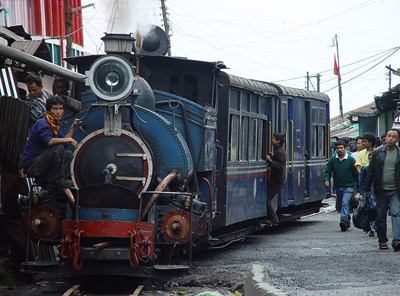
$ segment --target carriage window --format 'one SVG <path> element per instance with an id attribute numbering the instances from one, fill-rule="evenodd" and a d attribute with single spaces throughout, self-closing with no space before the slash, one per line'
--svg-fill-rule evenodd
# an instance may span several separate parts
<path id="1" fill-rule="evenodd" d="M 267 115 L 267 111 L 266 98 L 260 98 L 260 114 Z"/>
<path id="2" fill-rule="evenodd" d="M 230 108 L 235 110 L 239 110 L 240 102 L 240 93 L 239 91 L 231 90 L 230 95 Z"/>
<path id="3" fill-rule="evenodd" d="M 233 115 L 231 115 L 230 128 L 230 147 L 229 160 L 232 161 L 237 161 L 238 159 L 239 153 L 239 116 Z"/>
<path id="4" fill-rule="evenodd" d="M 318 154 L 319 156 L 323 156 L 325 151 L 325 142 L 326 144 L 325 137 L 325 126 L 319 126 L 319 135 L 320 135 L 318 139 L 319 139 L 318 147 L 319 149 Z"/>
<path id="5" fill-rule="evenodd" d="M 282 103 L 282 107 L 281 128 L 283 134 L 286 134 L 287 132 L 287 122 L 288 118 L 287 109 L 287 103 L 285 102 L 286 103 Z"/>
<path id="6" fill-rule="evenodd" d="M 250 95 L 247 93 L 242 93 L 242 104 L 241 109 L 244 111 L 250 111 Z"/>
<path id="7" fill-rule="evenodd" d="M 256 147 L 257 139 L 257 119 L 253 118 L 250 123 L 249 148 L 249 160 L 256 160 L 256 156 L 257 146 Z"/>
<path id="8" fill-rule="evenodd" d="M 326 146 L 326 124 L 325 120 L 326 120 L 325 116 L 326 112 L 325 108 L 313 108 L 312 111 L 312 156 L 321 156 L 319 157 L 325 156 Z"/>
<path id="9" fill-rule="evenodd" d="M 243 160 L 248 160 L 248 153 L 249 135 L 249 118 L 247 117 L 243 117 L 242 120 L 241 140 L 241 155 L 240 159 Z"/>
<path id="10" fill-rule="evenodd" d="M 317 156 L 317 151 L 318 147 L 317 149 L 318 135 L 318 126 L 313 125 L 313 129 L 312 142 L 312 156 Z"/>
<path id="11" fill-rule="evenodd" d="M 258 157 L 256 157 L 260 160 L 265 160 L 265 157 L 267 153 L 267 145 L 266 147 L 267 139 L 267 121 L 263 120 L 261 120 L 260 119 L 258 133 L 259 131 L 258 140 L 258 145 L 257 143 L 258 149 Z"/>
<path id="12" fill-rule="evenodd" d="M 193 75 L 174 75 L 170 77 L 169 88 L 169 92 L 183 97 L 196 102 L 197 100 L 197 86 L 198 84 L 197 77 Z"/>
<path id="13" fill-rule="evenodd" d="M 251 112 L 256 113 L 258 113 L 258 97 L 254 95 L 251 95 Z"/>

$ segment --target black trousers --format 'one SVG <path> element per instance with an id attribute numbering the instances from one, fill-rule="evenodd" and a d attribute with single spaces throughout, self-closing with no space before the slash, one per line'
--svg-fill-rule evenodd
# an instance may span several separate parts
<path id="1" fill-rule="evenodd" d="M 27 244 L 27 239 L 24 224 L 24 220 L 15 218 L 14 219 L 10 219 L 0 213 L 0 228 L 4 230 L 6 234 L 8 239 L 8 243 L 10 246 L 13 257 L 21 262 L 25 260 Z"/>
<path id="2" fill-rule="evenodd" d="M 267 207 L 267 219 L 271 221 L 271 224 L 277 224 L 280 222 L 279 221 L 278 217 L 274 208 L 273 201 L 276 197 L 283 186 L 285 182 L 280 183 L 270 182 L 269 184 L 268 182 L 267 193 L 267 199 L 266 203 Z"/>
<path id="3" fill-rule="evenodd" d="M 42 185 L 52 186 L 57 187 L 63 187 L 65 180 L 70 178 L 70 165 L 72 161 L 73 155 L 71 151 L 65 150 L 63 144 L 58 144 L 49 147 L 36 157 L 34 162 L 32 166 L 26 172 L 29 177 L 35 178 L 38 183 Z"/>

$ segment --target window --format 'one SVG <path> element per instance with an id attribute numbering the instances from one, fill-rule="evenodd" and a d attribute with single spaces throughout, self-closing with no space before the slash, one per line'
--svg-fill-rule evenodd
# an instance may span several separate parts
<path id="1" fill-rule="evenodd" d="M 248 111 L 246 112 L 250 111 L 250 95 L 247 93 L 242 93 L 242 101 L 241 110 L 244 111 Z"/>
<path id="2" fill-rule="evenodd" d="M 241 143 L 242 147 L 241 151 L 241 155 L 240 159 L 243 160 L 248 160 L 248 155 L 249 137 L 249 117 L 242 117 L 242 122 L 241 139 Z"/>
<path id="3" fill-rule="evenodd" d="M 60 66 L 62 65 L 61 53 L 61 49 L 59 45 L 50 43 L 46 43 L 46 45 L 48 49 L 50 52 L 51 59 L 52 63 L 53 63 Z"/>
<path id="4" fill-rule="evenodd" d="M 231 115 L 230 126 L 230 147 L 229 160 L 232 161 L 237 161 L 239 158 L 239 116 L 235 115 Z"/>
<path id="5" fill-rule="evenodd" d="M 267 121 L 265 120 L 260 120 L 259 128 L 258 143 L 258 157 L 256 157 L 260 160 L 265 160 L 265 157 L 267 153 L 267 144 L 266 146 L 267 140 Z"/>
<path id="6" fill-rule="evenodd" d="M 257 144 L 257 119 L 253 118 L 252 117 L 250 124 L 250 131 L 249 138 L 250 136 L 249 143 L 249 160 L 256 160 L 256 155 L 257 147 L 256 142 Z"/>
<path id="7" fill-rule="evenodd" d="M 239 110 L 240 102 L 240 93 L 239 91 L 231 90 L 230 95 L 230 108 L 235 110 Z"/>
<path id="8" fill-rule="evenodd" d="M 258 113 L 258 97 L 255 95 L 251 95 L 251 112 L 254 113 Z"/>
<path id="9" fill-rule="evenodd" d="M 325 156 L 326 146 L 326 108 L 315 108 L 315 106 L 312 110 L 312 147 L 312 156 L 321 156 L 319 157 Z"/>
<path id="10" fill-rule="evenodd" d="M 267 115 L 267 111 L 266 98 L 260 98 L 260 114 Z"/>
<path id="11" fill-rule="evenodd" d="M 286 134 L 287 132 L 288 112 L 287 114 L 287 104 L 288 103 L 284 102 L 282 104 L 282 109 L 281 126 L 281 130 L 283 134 Z M 276 132 L 278 131 L 273 131 Z"/>

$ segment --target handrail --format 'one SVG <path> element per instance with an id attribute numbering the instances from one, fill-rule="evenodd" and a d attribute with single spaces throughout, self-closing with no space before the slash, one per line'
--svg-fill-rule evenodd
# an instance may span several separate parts
<path id="1" fill-rule="evenodd" d="M 291 172 L 293 175 L 294 167 L 294 124 L 293 120 L 290 120 L 291 126 Z"/>
<path id="2" fill-rule="evenodd" d="M 329 154 L 330 148 L 330 123 L 327 123 L 327 135 L 325 153 L 325 166 L 329 160 L 330 156 Z"/>
<path id="3" fill-rule="evenodd" d="M 268 144 L 268 152 L 272 152 L 272 145 L 271 147 L 272 143 L 271 145 L 272 136 L 271 138 L 272 134 L 271 136 L 272 130 L 272 125 L 271 121 L 268 121 L 268 131 L 269 137 L 268 141 L 269 139 Z"/>

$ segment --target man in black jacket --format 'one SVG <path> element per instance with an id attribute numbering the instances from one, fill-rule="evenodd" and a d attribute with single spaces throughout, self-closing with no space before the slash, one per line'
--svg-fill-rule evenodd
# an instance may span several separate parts
<path id="1" fill-rule="evenodd" d="M 387 219 L 388 205 L 390 202 L 390 209 L 392 224 L 392 229 L 393 235 L 392 246 L 395 251 L 400 251 L 400 195 L 400 148 L 395 145 L 399 142 L 399 131 L 395 129 L 389 129 L 386 135 L 386 145 L 381 146 L 372 152 L 372 156 L 365 182 L 365 195 L 369 197 L 372 183 L 373 183 L 376 202 L 377 217 L 376 222 L 377 232 L 380 249 L 388 249 L 387 242 Z"/>
<path id="2" fill-rule="evenodd" d="M 282 134 L 274 133 L 271 141 L 272 145 L 275 149 L 275 154 L 269 153 L 266 158 L 267 158 L 268 165 L 271 169 L 270 174 L 270 178 L 267 185 L 267 220 L 271 226 L 278 225 L 279 221 L 273 205 L 273 201 L 283 186 L 286 180 L 286 152 L 283 146 L 285 143 L 285 136 Z"/>

